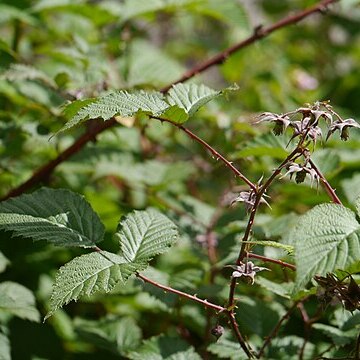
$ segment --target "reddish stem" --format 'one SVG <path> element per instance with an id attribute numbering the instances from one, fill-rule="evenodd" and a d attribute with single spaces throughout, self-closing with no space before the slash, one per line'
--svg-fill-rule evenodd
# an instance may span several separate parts
<path id="1" fill-rule="evenodd" d="M 261 260 L 265 262 L 269 262 L 277 264 L 281 266 L 286 267 L 294 271 L 296 270 L 296 266 L 292 264 L 276 259 L 269 258 L 264 256 L 253 253 L 247 253 L 247 255 L 249 258 L 253 258 Z"/>

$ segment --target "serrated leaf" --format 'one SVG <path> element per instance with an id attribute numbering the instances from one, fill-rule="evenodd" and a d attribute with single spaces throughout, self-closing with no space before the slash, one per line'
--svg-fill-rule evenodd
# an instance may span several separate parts
<path id="1" fill-rule="evenodd" d="M 317 206 L 301 217 L 298 223 L 289 234 L 290 242 L 294 244 L 297 269 L 297 274 L 294 292 L 302 289 L 315 274 L 320 275 L 324 275 L 337 269 L 343 269 L 360 260 L 360 225 L 357 220 L 354 212 L 340 205 L 332 204 L 322 204 Z"/>
<path id="2" fill-rule="evenodd" d="M 216 91 L 207 87 L 204 85 L 188 84 L 184 84 L 180 83 L 175 85 L 169 90 L 168 94 L 167 99 L 170 105 L 183 109 L 188 116 L 188 118 L 194 115 L 199 108 L 204 105 L 211 100 L 219 96 L 223 92 L 219 91 Z M 186 120 L 175 118 L 174 114 L 170 119 L 175 122 L 183 122 Z"/>
<path id="3" fill-rule="evenodd" d="M 0 229 L 11 230 L 15 235 L 33 239 L 34 241 L 45 240 L 59 246 L 69 246 L 90 247 L 103 240 L 104 232 L 104 227 L 98 216 L 92 209 L 88 202 L 81 196 L 68 190 L 60 189 L 41 188 L 33 193 L 19 196 L 0 203 Z"/>
<path id="4" fill-rule="evenodd" d="M 79 124 L 83 121 L 89 119 L 101 118 L 106 121 L 116 115 L 126 117 L 131 116 L 141 111 L 155 115 L 159 115 L 165 111 L 169 106 L 164 100 L 162 94 L 158 92 L 146 92 L 142 91 L 131 93 L 122 90 L 117 92 L 111 93 L 102 97 L 80 109 L 76 115 L 60 130 L 61 132 L 69 129 L 74 126 Z"/>
<path id="5" fill-rule="evenodd" d="M 191 84 L 192 85 L 177 84 L 172 87 L 166 97 L 162 93 L 153 91 L 139 91 L 131 93 L 123 90 L 103 96 L 81 108 L 77 113 L 60 131 L 64 131 L 88 119 L 102 118 L 104 121 L 116 116 L 128 117 L 140 112 L 155 116 L 161 116 L 164 118 L 176 123 L 182 123 L 189 119 L 199 108 L 211 100 L 224 93 L 234 89 L 230 88 L 219 91 L 215 91 L 203 85 L 199 85 Z"/>
<path id="6" fill-rule="evenodd" d="M 29 320 L 37 322 L 40 320 L 40 314 L 36 308 L 35 305 L 36 302 L 33 294 L 30 290 L 23 286 L 19 284 L 14 282 L 7 281 L 0 283 L 0 311 L 5 312 L 18 317 Z"/>
<path id="7" fill-rule="evenodd" d="M 49 317 L 59 308 L 73 300 L 77 300 L 82 296 L 89 296 L 97 292 L 108 292 L 112 290 L 117 283 L 125 283 L 128 277 L 137 271 L 142 269 L 146 266 L 142 263 L 129 263 L 121 256 L 104 251 L 95 252 L 77 257 L 60 268 L 57 274 L 50 301 L 50 310 L 46 316 L 45 320 Z"/>
<path id="8" fill-rule="evenodd" d="M 178 237 L 178 233 L 176 225 L 164 215 L 153 209 L 145 211 L 135 211 L 124 218 L 120 222 L 115 237 L 119 241 L 120 247 L 120 254 L 129 262 L 147 262 L 156 255 L 163 253 L 171 246 L 175 243 Z"/>

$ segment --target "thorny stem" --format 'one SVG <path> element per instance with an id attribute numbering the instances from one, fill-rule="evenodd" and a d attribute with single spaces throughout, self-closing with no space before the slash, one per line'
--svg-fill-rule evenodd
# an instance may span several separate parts
<path id="1" fill-rule="evenodd" d="M 286 17 L 268 27 L 258 27 L 251 36 L 235 45 L 226 49 L 225 50 L 190 70 L 172 84 L 161 89 L 166 92 L 170 89 L 173 84 L 181 83 L 189 79 L 215 65 L 219 65 L 225 62 L 230 55 L 248 46 L 269 35 L 273 32 L 289 25 L 297 23 L 312 14 L 319 12 L 323 12 L 329 5 L 338 1 L 339 0 L 324 0 L 313 6 L 307 9 Z"/>
<path id="2" fill-rule="evenodd" d="M 315 171 L 319 177 L 325 190 L 334 203 L 342 205 L 342 203 L 338 196 L 336 195 L 335 191 L 331 186 L 325 177 L 320 170 L 311 159 L 312 158 L 309 158 L 309 162 L 311 166 Z"/>
<path id="3" fill-rule="evenodd" d="M 234 45 L 226 49 L 217 55 L 198 65 L 186 72 L 182 77 L 159 90 L 165 94 L 174 84 L 186 81 L 198 74 L 203 72 L 213 66 L 221 64 L 232 54 L 252 44 L 276 31 L 289 25 L 294 24 L 315 13 L 322 12 L 330 5 L 339 0 L 323 0 L 316 5 L 292 15 L 287 16 L 272 25 L 268 27 L 262 27 L 256 30 L 253 35 Z M 58 165 L 82 149 L 86 143 L 95 139 L 97 135 L 110 128 L 116 125 L 116 120 L 112 118 L 102 123 L 100 122 L 92 129 L 91 133 L 86 133 L 79 137 L 70 147 L 65 150 L 55 159 L 50 161 L 34 172 L 30 179 L 7 193 L 0 201 L 23 193 L 39 183 L 47 179 Z"/>
<path id="4" fill-rule="evenodd" d="M 231 312 L 227 312 L 231 326 L 236 336 L 239 343 L 244 351 L 250 360 L 251 359 L 255 357 L 251 351 L 251 347 L 249 350 L 244 339 L 241 334 L 239 330 L 238 325 L 236 321 L 234 313 L 230 311 Z"/>
<path id="5" fill-rule="evenodd" d="M 254 205 L 252 206 L 250 215 L 244 235 L 242 240 L 242 244 L 236 264 L 239 265 L 247 253 L 246 247 L 254 221 L 256 213 L 263 195 L 267 189 L 271 184 L 276 177 L 280 173 L 284 166 L 295 157 L 297 157 L 304 140 L 304 138 L 299 141 L 297 146 L 275 170 L 265 183 L 257 190 Z M 233 313 L 235 306 L 235 291 L 237 283 L 237 278 L 232 278 L 230 284 L 228 302 L 228 307 Z"/>
<path id="6" fill-rule="evenodd" d="M 166 122 L 171 124 L 175 126 L 184 132 L 191 138 L 202 145 L 203 146 L 209 151 L 211 152 L 216 159 L 220 159 L 233 173 L 244 181 L 251 189 L 256 190 L 256 186 L 244 175 L 237 169 L 235 168 L 233 164 L 206 142 L 196 135 L 191 131 L 180 124 L 178 124 L 168 119 L 163 118 L 155 116 L 150 116 L 150 118 L 158 120 L 162 122 Z"/>
<path id="7" fill-rule="evenodd" d="M 288 319 L 293 310 L 295 309 L 298 303 L 299 302 L 295 302 L 283 316 L 278 322 L 272 331 L 266 338 L 257 356 L 259 358 L 261 358 L 263 355 L 266 347 L 270 344 L 272 339 L 276 336 L 283 322 L 287 319 Z"/>
<path id="8" fill-rule="evenodd" d="M 276 259 L 269 258 L 264 256 L 249 252 L 249 253 L 246 254 L 247 257 L 252 258 L 258 259 L 263 261 L 264 262 L 269 262 L 277 264 L 283 267 L 286 267 L 294 271 L 296 270 L 296 266 L 292 264 Z"/>
<path id="9" fill-rule="evenodd" d="M 136 276 L 141 279 L 145 282 L 149 283 L 167 292 L 170 292 L 176 294 L 180 296 L 200 303 L 208 308 L 211 308 L 217 311 L 222 312 L 226 312 L 227 310 L 226 308 L 212 303 L 206 300 L 201 299 L 194 295 L 189 294 L 170 287 L 160 284 L 155 281 L 154 281 L 139 273 L 137 273 Z"/>

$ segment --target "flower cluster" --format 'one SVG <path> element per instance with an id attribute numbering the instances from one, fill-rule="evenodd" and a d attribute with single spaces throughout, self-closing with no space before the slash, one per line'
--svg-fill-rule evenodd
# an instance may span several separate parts
<path id="1" fill-rule="evenodd" d="M 299 137 L 305 140 L 312 140 L 315 144 L 317 139 L 322 137 L 322 131 L 319 125 L 319 121 L 323 119 L 327 125 L 328 129 L 326 140 L 336 131 L 339 130 L 341 139 L 343 140 L 347 140 L 349 136 L 348 129 L 352 127 L 360 128 L 360 124 L 353 119 L 342 119 L 333 109 L 328 102 L 316 102 L 313 104 L 302 107 L 294 111 L 283 114 L 277 114 L 266 112 L 259 116 L 259 122 L 273 122 L 274 126 L 273 131 L 275 135 L 280 135 L 284 133 L 287 128 L 292 128 L 293 134 L 290 141 L 297 137 Z M 300 115 L 300 120 L 291 120 L 295 118 Z"/>

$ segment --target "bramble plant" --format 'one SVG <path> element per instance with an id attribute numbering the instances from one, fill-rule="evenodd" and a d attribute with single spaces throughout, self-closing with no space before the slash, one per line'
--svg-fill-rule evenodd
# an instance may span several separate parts
<path id="1" fill-rule="evenodd" d="M 7 5 L 0 6 L 14 24 L 13 44 L 0 41 L 0 48 L 11 58 L 1 73 L 0 93 L 9 100 L 13 123 L 5 123 L 2 144 L 14 142 L 22 151 L 13 155 L 10 149 L 0 164 L 7 176 L 0 176 L 4 189 L 0 206 L 0 227 L 4 241 L 4 254 L 0 251 L 0 270 L 5 276 L 0 284 L 0 359 L 45 357 L 82 358 L 166 359 L 360 359 L 360 290 L 358 275 L 360 271 L 360 196 L 358 175 L 343 180 L 341 170 L 353 174 L 356 164 L 340 163 L 338 152 L 345 148 L 349 158 L 359 143 L 359 121 L 341 114 L 348 112 L 327 101 L 316 101 L 312 93 L 312 103 L 290 110 L 296 101 L 287 101 L 286 112 L 265 112 L 231 123 L 231 118 L 241 112 L 232 102 L 245 91 L 240 83 L 217 90 L 197 82 L 185 82 L 208 69 L 223 63 L 241 50 L 277 31 L 317 13 L 329 14 L 329 7 L 336 0 L 324 0 L 303 11 L 292 13 L 270 26 L 257 26 L 250 36 L 185 72 L 177 62 L 138 38 L 145 25 L 136 18 L 150 21 L 156 13 L 165 28 L 174 20 L 182 31 L 182 21 L 196 29 L 196 20 L 171 18 L 172 11 L 194 12 L 218 21 L 223 16 L 238 21 L 236 0 L 223 7 L 215 1 L 157 2 L 88 2 L 52 4 L 42 0 L 26 11 Z M 49 40 L 40 39 L 39 52 L 47 55 L 35 66 L 29 65 L 28 46 L 39 33 L 23 32 L 23 28 L 54 19 L 58 11 L 69 26 L 74 16 L 78 21 L 73 40 L 76 45 L 55 53 L 48 48 Z M 21 334 L 23 325 L 14 323 L 13 316 L 36 322 L 43 321 L 36 330 L 56 344 L 58 353 L 24 352 L 13 347 L 15 334 Z M 58 24 L 53 39 L 66 43 L 69 33 Z M 113 31 L 122 33 L 123 49 L 115 49 Z M 99 38 L 103 27 L 111 36 L 101 49 Z M 14 156 L 24 162 L 24 169 L 11 170 Z M 332 184 L 343 187 L 348 202 L 342 201 Z M 234 67 L 229 65 L 224 76 L 232 84 Z M 7 278 L 8 257 L 14 262 L 15 271 Z M 41 161 L 28 160 L 32 145 Z M 33 244 L 34 251 L 26 244 L 28 239 L 50 243 Z M 49 115 L 62 122 L 62 127 L 49 123 Z M 72 134 L 85 128 L 84 132 L 72 142 Z M 103 67 L 101 54 L 106 54 L 108 70 Z M 165 74 L 157 74 L 156 69 L 163 65 Z M 122 80 L 117 79 L 115 68 L 122 74 Z"/>

